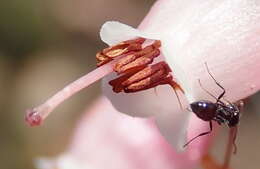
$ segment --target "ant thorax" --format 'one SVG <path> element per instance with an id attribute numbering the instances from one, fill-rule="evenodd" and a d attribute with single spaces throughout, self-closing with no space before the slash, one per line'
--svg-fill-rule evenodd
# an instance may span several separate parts
<path id="1" fill-rule="evenodd" d="M 240 115 L 240 111 L 237 105 L 232 103 L 227 103 L 219 102 L 217 103 L 216 103 L 218 108 L 217 109 L 216 117 L 213 119 L 216 121 L 221 125 L 221 124 L 225 124 L 230 127 L 232 127 L 236 126 L 239 122 Z"/>

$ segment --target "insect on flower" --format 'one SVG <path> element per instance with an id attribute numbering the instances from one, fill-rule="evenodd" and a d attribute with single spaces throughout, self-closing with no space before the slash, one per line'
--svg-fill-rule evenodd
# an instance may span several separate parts
<path id="1" fill-rule="evenodd" d="M 191 110 L 201 119 L 205 121 L 209 121 L 210 130 L 202 133 L 192 139 L 185 144 L 184 147 L 186 146 L 197 138 L 201 136 L 206 135 L 212 132 L 213 127 L 212 126 L 212 121 L 216 121 L 219 125 L 225 124 L 230 128 L 234 128 L 235 133 L 233 138 L 234 152 L 236 152 L 236 147 L 235 142 L 237 131 L 237 125 L 238 125 L 241 114 L 240 115 L 240 110 L 243 105 L 243 101 L 239 101 L 239 102 L 234 104 L 226 100 L 222 102 L 222 99 L 226 92 L 223 86 L 220 85 L 210 72 L 208 67 L 206 63 L 205 64 L 208 72 L 210 76 L 215 82 L 223 91 L 217 98 L 212 94 L 204 88 L 199 79 L 199 83 L 203 90 L 205 91 L 217 101 L 215 103 L 207 100 L 202 100 L 191 103 L 190 106 Z"/>
<path id="2" fill-rule="evenodd" d="M 172 71 L 166 62 L 162 61 L 154 63 L 154 59 L 160 55 L 161 41 L 142 38 L 138 38 L 130 40 L 124 41 L 113 46 L 104 49 L 96 54 L 98 68 L 70 84 L 53 96 L 43 104 L 27 111 L 26 120 L 30 126 L 40 125 L 44 119 L 48 116 L 53 109 L 66 99 L 91 84 L 105 76 L 113 72 L 117 73 L 118 77 L 110 81 L 109 84 L 113 87 L 113 91 L 117 93 L 121 92 L 130 93 L 136 92 L 156 87 L 156 86 L 168 84 L 172 87 L 178 99 L 178 96 L 175 90 L 178 89 L 183 92 L 181 88 L 173 79 L 171 73 Z"/>

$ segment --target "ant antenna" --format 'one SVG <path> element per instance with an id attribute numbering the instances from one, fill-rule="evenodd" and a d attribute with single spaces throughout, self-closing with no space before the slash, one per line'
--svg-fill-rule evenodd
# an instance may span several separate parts
<path id="1" fill-rule="evenodd" d="M 208 94 L 217 100 L 217 98 L 215 96 L 202 86 L 200 79 L 198 79 L 199 84 L 202 89 Z"/>
<path id="2" fill-rule="evenodd" d="M 217 81 L 210 72 L 206 61 L 205 64 L 207 71 L 211 77 L 215 82 L 223 91 L 218 97 L 217 100 L 218 103 L 220 100 L 224 95 L 226 91 L 225 91 L 224 87 L 220 85 L 221 84 L 217 82 Z"/>

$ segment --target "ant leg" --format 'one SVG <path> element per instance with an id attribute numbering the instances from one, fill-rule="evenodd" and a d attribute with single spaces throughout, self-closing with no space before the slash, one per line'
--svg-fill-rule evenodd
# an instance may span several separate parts
<path id="1" fill-rule="evenodd" d="M 225 154 L 224 161 L 223 166 L 222 164 L 222 169 L 226 169 L 229 168 L 230 160 L 231 160 L 232 152 L 232 150 L 235 155 L 237 148 L 235 142 L 236 137 L 237 133 L 237 126 L 234 127 L 230 128 L 228 142 Z"/>
<path id="2" fill-rule="evenodd" d="M 201 136 L 203 136 L 211 133 L 212 131 L 212 127 L 213 129 L 212 125 L 212 121 L 209 122 L 210 128 L 210 130 L 206 132 L 202 133 L 197 136 L 193 138 L 184 145 L 183 147 L 186 147 L 188 145 L 197 138 Z"/>
<path id="3" fill-rule="evenodd" d="M 206 61 L 205 63 L 207 71 L 211 77 L 215 82 L 223 91 L 218 97 L 217 100 L 217 102 L 223 97 L 226 91 L 225 91 L 224 87 L 220 85 L 210 72 Z"/>
<path id="4" fill-rule="evenodd" d="M 233 145 L 234 149 L 233 154 L 236 154 L 237 150 L 236 140 L 237 136 L 237 129 L 238 131 L 237 127 L 237 125 L 234 130 L 233 143 Z"/>
<path id="5" fill-rule="evenodd" d="M 198 79 L 200 87 L 207 93 L 211 96 L 216 99 L 217 102 L 223 104 L 224 106 L 224 103 L 217 98 L 215 96 L 202 86 L 200 79 Z M 222 97 L 222 96 L 221 95 L 221 97 Z"/>

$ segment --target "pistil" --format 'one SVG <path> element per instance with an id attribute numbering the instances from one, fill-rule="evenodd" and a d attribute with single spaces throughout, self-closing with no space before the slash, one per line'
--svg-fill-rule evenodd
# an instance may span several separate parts
<path id="1" fill-rule="evenodd" d="M 155 58 L 159 56 L 160 52 L 161 42 L 158 40 L 153 41 L 152 44 L 145 46 L 144 43 L 147 40 L 143 38 L 136 38 L 138 39 L 129 40 L 125 41 L 113 46 L 104 49 L 96 54 L 98 68 L 75 81 L 68 85 L 53 96 L 49 99 L 43 104 L 37 107 L 28 110 L 25 118 L 27 123 L 32 126 L 36 126 L 42 124 L 43 120 L 61 103 L 79 91 L 88 86 L 107 75 L 115 71 L 120 77 L 110 81 L 109 84 L 113 87 L 113 91 L 117 93 L 120 92 L 124 92 L 128 93 L 132 92 L 136 92 L 156 87 L 156 86 L 161 85 L 168 84 L 173 88 L 175 93 L 176 93 L 175 89 L 179 89 L 182 91 L 181 87 L 174 81 L 171 74 L 171 70 L 165 61 L 153 64 Z"/>

